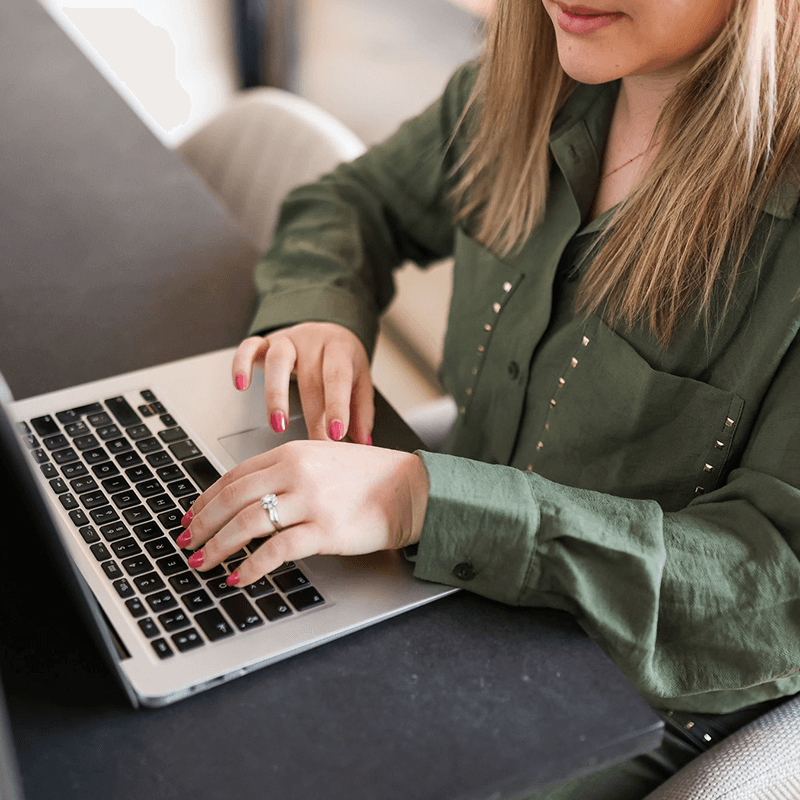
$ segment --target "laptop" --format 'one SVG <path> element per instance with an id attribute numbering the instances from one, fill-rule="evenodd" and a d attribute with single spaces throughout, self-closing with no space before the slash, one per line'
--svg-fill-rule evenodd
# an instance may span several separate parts
<path id="1" fill-rule="evenodd" d="M 230 365 L 234 349 L 227 349 L 14 402 L 7 396 L 0 404 L 0 453 L 28 517 L 43 536 L 104 655 L 134 706 L 163 706 L 452 593 L 456 589 L 415 579 L 403 552 L 383 552 L 361 557 L 319 556 L 284 565 L 252 586 L 228 588 L 225 578 L 259 541 L 233 556 L 224 566 L 201 575 L 188 567 L 189 552 L 179 550 L 174 541 L 182 530 L 180 519 L 199 493 L 237 463 L 289 440 L 307 436 L 295 387 L 290 398 L 289 431 L 276 435 L 269 426 L 263 399 L 263 373 L 256 372 L 251 389 L 241 394 L 231 386 Z M 422 444 L 380 395 L 376 395 L 375 445 L 411 450 Z"/>

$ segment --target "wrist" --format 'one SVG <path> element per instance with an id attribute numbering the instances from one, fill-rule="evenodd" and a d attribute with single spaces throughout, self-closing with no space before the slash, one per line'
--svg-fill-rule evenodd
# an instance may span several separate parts
<path id="1" fill-rule="evenodd" d="M 429 480 L 427 471 L 421 458 L 414 453 L 409 463 L 409 494 L 411 507 L 410 524 L 402 545 L 404 547 L 414 545 L 419 542 L 425 518 L 429 494 Z"/>

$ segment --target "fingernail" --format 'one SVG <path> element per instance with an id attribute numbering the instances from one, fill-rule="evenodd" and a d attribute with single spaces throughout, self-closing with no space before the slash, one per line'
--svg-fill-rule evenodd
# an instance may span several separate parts
<path id="1" fill-rule="evenodd" d="M 335 441 L 339 441 L 343 438 L 344 434 L 344 427 L 342 422 L 338 420 L 335 420 L 330 423 L 328 432 L 329 438 Z"/>
<path id="2" fill-rule="evenodd" d="M 373 441 L 372 436 L 368 434 L 366 443 L 368 446 L 372 446 L 373 445 Z"/>
<path id="3" fill-rule="evenodd" d="M 235 376 L 235 385 L 238 391 L 243 391 L 246 387 L 246 378 L 244 374 L 240 373 Z"/>
<path id="4" fill-rule="evenodd" d="M 274 431 L 280 433 L 285 432 L 287 425 L 285 415 L 281 412 L 273 412 L 270 417 L 270 424 Z"/>
<path id="5" fill-rule="evenodd" d="M 192 520 L 194 516 L 192 511 L 188 510 L 181 520 L 181 524 L 184 528 L 188 527 Z"/>
<path id="6" fill-rule="evenodd" d="M 239 572 L 240 571 L 236 570 L 227 577 L 226 582 L 227 586 L 234 586 L 238 584 L 240 580 Z"/>
<path id="7" fill-rule="evenodd" d="M 199 550 L 190 557 L 188 561 L 189 566 L 194 569 L 199 567 L 203 565 L 204 559 L 204 554 L 202 550 Z"/>
<path id="8" fill-rule="evenodd" d="M 179 536 L 176 540 L 177 545 L 182 549 L 186 547 L 190 543 L 191 539 L 191 535 L 190 531 L 186 530 Z"/>

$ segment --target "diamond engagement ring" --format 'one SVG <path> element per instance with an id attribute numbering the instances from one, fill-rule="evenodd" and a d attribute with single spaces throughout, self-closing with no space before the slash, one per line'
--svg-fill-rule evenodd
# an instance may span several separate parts
<path id="1" fill-rule="evenodd" d="M 274 494 L 266 494 L 260 501 L 262 508 L 268 513 L 270 521 L 277 532 L 281 532 L 282 528 L 278 518 L 277 509 L 278 497 Z"/>

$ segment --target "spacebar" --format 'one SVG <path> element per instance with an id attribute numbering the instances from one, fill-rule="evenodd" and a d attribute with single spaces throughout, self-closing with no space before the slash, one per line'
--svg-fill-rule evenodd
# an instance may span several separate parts
<path id="1" fill-rule="evenodd" d="M 197 483 L 201 490 L 204 491 L 217 481 L 221 476 L 215 467 L 205 457 L 201 457 L 182 462 L 182 465 L 186 470 L 192 479 Z"/>

